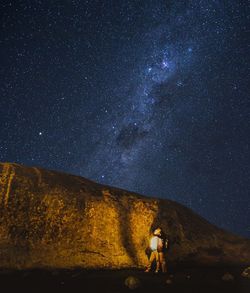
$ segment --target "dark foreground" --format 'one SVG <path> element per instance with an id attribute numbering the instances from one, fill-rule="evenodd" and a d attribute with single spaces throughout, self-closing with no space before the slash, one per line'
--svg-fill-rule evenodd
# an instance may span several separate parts
<path id="1" fill-rule="evenodd" d="M 145 273 L 139 270 L 120 270 L 116 271 L 104 270 L 87 271 L 78 269 L 70 270 L 36 270 L 14 271 L 0 271 L 0 284 L 1 292 L 100 292 L 114 293 L 127 292 L 160 292 L 165 292 L 204 293 L 208 292 L 229 293 L 233 292 L 242 293 L 250 293 L 250 279 L 240 276 L 246 266 L 242 267 L 182 267 L 171 267 L 168 274 L 163 274 Z"/>

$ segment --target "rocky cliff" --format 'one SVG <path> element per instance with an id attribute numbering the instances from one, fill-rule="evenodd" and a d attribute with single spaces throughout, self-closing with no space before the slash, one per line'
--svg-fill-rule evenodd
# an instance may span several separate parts
<path id="1" fill-rule="evenodd" d="M 229 233 L 216 227 L 187 208 L 172 201 L 147 197 L 123 190 L 98 184 L 84 178 L 58 172 L 32 167 L 27 167 L 12 163 L 0 163 L 0 267 L 7 268 L 61 267 L 66 268 L 78 267 L 87 268 L 109 268 L 144 267 L 147 262 L 146 250 L 151 232 L 154 227 L 160 225 L 168 236 L 170 241 L 168 253 L 168 262 L 191 262 L 199 264 L 213 264 L 218 263 L 237 264 L 250 263 L 250 241 Z"/>

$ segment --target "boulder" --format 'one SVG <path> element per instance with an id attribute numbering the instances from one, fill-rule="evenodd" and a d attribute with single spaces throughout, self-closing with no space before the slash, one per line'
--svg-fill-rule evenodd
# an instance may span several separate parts
<path id="1" fill-rule="evenodd" d="M 130 276 L 125 279 L 125 284 L 129 289 L 133 290 L 139 287 L 140 286 L 140 282 L 139 279 L 133 276 Z"/>
<path id="2" fill-rule="evenodd" d="M 222 280 L 225 281 L 233 281 L 234 280 L 234 276 L 233 275 L 229 273 L 226 273 L 222 276 Z"/>
<path id="3" fill-rule="evenodd" d="M 28 167 L 12 163 L 0 163 L 0 268 L 10 269 L 15 268 L 99 268 L 144 268 L 148 261 L 146 251 L 152 230 L 159 224 L 167 235 L 169 240 L 169 247 L 167 253 L 167 261 L 175 263 L 184 262 L 190 262 L 198 264 L 250 264 L 250 241 L 221 229 L 212 224 L 186 207 L 171 200 L 152 198 L 109 186 L 102 185 L 84 178 L 77 176 L 35 167 Z"/>
<path id="4" fill-rule="evenodd" d="M 244 269 L 241 275 L 243 277 L 250 279 L 250 267 L 248 267 Z"/>

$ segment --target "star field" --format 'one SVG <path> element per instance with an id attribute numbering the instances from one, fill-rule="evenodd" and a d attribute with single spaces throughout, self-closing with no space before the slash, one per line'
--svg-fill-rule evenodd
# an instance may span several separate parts
<path id="1" fill-rule="evenodd" d="M 218 226 L 243 236 L 250 238 L 250 209 L 249 190 L 250 184 L 249 129 L 249 56 L 247 35 L 249 18 L 245 1 L 204 1 L 119 1 L 71 1 L 0 1 L 1 19 L 0 44 L 1 55 L 0 78 L 1 82 L 0 109 L 0 161 L 14 162 L 77 174 L 104 184 L 112 185 L 151 196 L 172 199 L 185 205 Z"/>

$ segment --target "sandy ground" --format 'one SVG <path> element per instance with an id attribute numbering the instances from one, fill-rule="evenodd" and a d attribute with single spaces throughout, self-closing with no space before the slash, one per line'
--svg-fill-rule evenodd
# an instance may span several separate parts
<path id="1" fill-rule="evenodd" d="M 229 293 L 233 292 L 240 293 L 250 293 L 250 280 L 241 276 L 241 273 L 246 266 L 242 267 L 187 267 L 180 266 L 169 268 L 168 274 L 163 274 L 145 273 L 140 270 L 120 270 L 116 271 L 108 270 L 97 270 L 89 271 L 77 269 L 71 270 L 28 270 L 16 271 L 4 270 L 0 271 L 0 284 L 1 292 L 82 292 L 105 292 L 109 293 L 132 292 L 161 292 L 208 293 L 221 293 L 225 292 Z M 227 272 L 226 280 L 221 279 Z"/>

